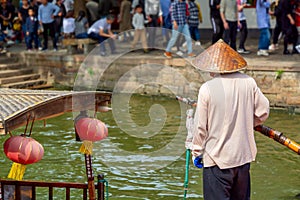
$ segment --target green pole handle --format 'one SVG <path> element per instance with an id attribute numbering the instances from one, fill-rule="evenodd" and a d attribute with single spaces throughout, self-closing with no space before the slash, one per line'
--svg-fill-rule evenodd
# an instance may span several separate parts
<path id="1" fill-rule="evenodd" d="M 189 170 L 190 154 L 191 150 L 190 149 L 186 149 L 186 166 L 185 173 L 184 188 L 184 200 L 186 199 L 188 187 L 189 179 Z"/>

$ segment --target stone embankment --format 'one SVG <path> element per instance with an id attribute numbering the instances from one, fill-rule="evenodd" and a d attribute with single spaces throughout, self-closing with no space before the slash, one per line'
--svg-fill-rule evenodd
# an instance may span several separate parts
<path id="1" fill-rule="evenodd" d="M 158 50 L 145 55 L 142 51 L 130 52 L 123 55 L 115 55 L 103 57 L 93 54 L 86 55 L 80 54 L 73 55 L 68 54 L 64 51 L 56 52 L 36 53 L 21 51 L 23 52 L 11 52 L 9 57 L 18 57 L 28 67 L 33 67 L 35 72 L 44 76 L 49 83 L 55 83 L 71 87 L 73 87 L 75 81 L 79 67 L 81 72 L 82 83 L 78 82 L 75 85 L 90 87 L 92 85 L 98 89 L 102 90 L 130 92 L 154 95 L 165 95 L 169 96 L 180 95 L 186 95 L 196 99 L 197 92 L 202 83 L 208 78 L 207 75 L 201 73 L 189 64 L 189 60 L 178 57 L 171 59 L 167 59 L 162 56 L 162 51 Z M 244 56 L 248 63 L 248 67 L 245 72 L 254 78 L 263 92 L 268 98 L 272 106 L 279 107 L 288 107 L 297 108 L 300 104 L 300 56 L 295 54 L 290 56 L 282 55 L 281 50 L 274 52 L 268 57 L 258 57 L 256 54 L 256 45 L 248 47 L 253 53 Z M 102 74 L 102 69 L 106 69 Z"/>
<path id="2" fill-rule="evenodd" d="M 0 57 L 0 84 L 2 88 L 39 88 L 42 86 L 44 87 L 47 81 L 41 77 L 41 74 L 33 71 L 35 70 L 31 67 L 26 67 L 25 63 L 20 61 L 18 57 L 8 57 L 4 55 Z"/>

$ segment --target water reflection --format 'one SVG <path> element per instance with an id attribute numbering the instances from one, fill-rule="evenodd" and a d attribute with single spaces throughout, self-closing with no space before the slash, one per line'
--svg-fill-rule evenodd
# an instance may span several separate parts
<path id="1" fill-rule="evenodd" d="M 106 178 L 109 182 L 110 199 L 180 199 L 183 195 L 183 186 L 185 166 L 184 147 L 185 132 L 184 125 L 185 115 L 182 109 L 186 109 L 187 105 L 180 105 L 177 101 L 158 97 L 132 97 L 134 102 L 131 106 L 130 113 L 135 124 L 126 124 L 130 127 L 147 126 L 151 120 L 148 115 L 151 105 L 156 104 L 163 106 L 166 112 L 166 116 L 163 128 L 157 133 L 148 137 L 135 137 L 122 130 L 117 126 L 112 113 L 104 113 L 98 114 L 98 118 L 105 122 L 109 128 L 109 137 L 103 141 L 95 143 L 93 160 L 94 174 L 104 173 Z M 67 114 L 47 121 L 47 127 L 44 127 L 43 122 L 36 122 L 32 136 L 44 146 L 45 152 L 44 158 L 40 162 L 27 167 L 24 179 L 29 180 L 61 181 L 72 182 L 86 182 L 86 175 L 83 156 L 78 151 L 81 143 L 75 141 L 72 114 Z M 293 200 L 296 195 L 300 193 L 300 181 L 299 156 L 292 151 L 259 133 L 255 133 L 258 149 L 257 161 L 251 165 L 252 185 L 252 200 L 268 199 L 275 200 Z M 290 115 L 286 112 L 272 110 L 266 125 L 283 132 L 286 136 L 300 143 L 300 115 Z M 190 171 L 190 181 L 188 195 L 189 199 L 202 199 L 202 171 L 191 166 Z M 0 178 L 6 178 L 12 163 L 1 153 L 0 158 L 1 167 Z M 175 146 L 181 153 L 178 158 L 168 154 L 164 151 L 173 150 L 174 146 L 168 147 L 168 144 L 176 138 Z M 80 193 L 72 192 L 72 199 L 79 199 Z M 1 145 L 9 137 L 0 137 Z M 13 132 L 13 134 L 21 133 L 23 128 Z M 58 190 L 54 194 L 64 194 L 64 191 Z M 41 188 L 37 193 L 43 193 Z M 121 150 L 127 154 L 120 154 Z"/>

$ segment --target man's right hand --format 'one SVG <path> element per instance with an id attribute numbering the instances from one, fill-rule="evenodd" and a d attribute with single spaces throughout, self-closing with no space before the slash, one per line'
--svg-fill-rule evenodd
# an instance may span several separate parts
<path id="1" fill-rule="evenodd" d="M 202 168 L 203 168 L 202 156 L 195 157 L 193 156 L 192 158 L 194 166 L 201 169 Z"/>

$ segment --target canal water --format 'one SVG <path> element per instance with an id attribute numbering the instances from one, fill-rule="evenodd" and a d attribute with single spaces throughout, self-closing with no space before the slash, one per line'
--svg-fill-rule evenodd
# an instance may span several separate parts
<path id="1" fill-rule="evenodd" d="M 113 104 L 113 112 L 97 114 L 97 118 L 106 123 L 109 130 L 109 137 L 94 144 L 93 160 L 94 174 L 104 174 L 109 184 L 109 199 L 182 199 L 185 167 L 185 155 L 184 142 L 186 134 L 185 125 L 185 112 L 189 107 L 172 99 L 161 97 L 153 97 L 135 96 L 130 98 L 129 104 L 124 107 Z M 86 175 L 83 155 L 78 152 L 81 142 L 76 142 L 74 133 L 72 112 L 46 121 L 46 127 L 43 122 L 36 122 L 31 136 L 42 144 L 45 150 L 45 155 L 39 163 L 28 165 L 23 180 L 57 181 L 86 183 Z M 294 200 L 300 192 L 300 166 L 299 156 L 287 148 L 257 132 L 255 134 L 258 150 L 257 160 L 251 164 L 251 200 Z M 272 110 L 269 119 L 264 124 L 284 133 L 288 137 L 300 143 L 300 114 L 290 114 L 285 111 Z M 202 180 L 202 170 L 195 168 L 191 164 L 189 174 L 189 182 L 188 199 L 203 199 Z M 6 178 L 12 163 L 1 150 L 0 159 L 0 178 Z M 59 189 L 54 190 L 55 199 L 62 199 L 63 191 Z M 71 191 L 72 199 L 80 199 L 81 192 Z M 42 196 L 37 199 L 47 199 L 45 189 L 36 191 Z M 24 127 L 12 131 L 14 135 L 22 134 Z M 9 136 L 0 136 L 1 146 Z"/>

